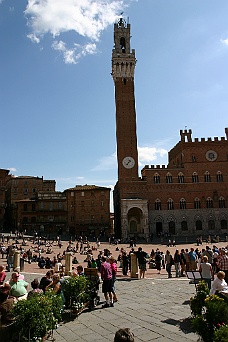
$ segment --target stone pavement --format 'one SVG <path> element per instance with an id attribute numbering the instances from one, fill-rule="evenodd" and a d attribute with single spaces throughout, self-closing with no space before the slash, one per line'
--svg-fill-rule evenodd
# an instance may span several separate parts
<path id="1" fill-rule="evenodd" d="M 173 278 L 169 279 L 162 276 L 157 278 L 149 278 L 132 280 L 128 278 L 119 278 L 116 283 L 117 294 L 119 300 L 113 308 L 108 308 L 102 309 L 101 304 L 91 311 L 85 310 L 78 318 L 72 319 L 60 324 L 54 335 L 56 342 L 60 342 L 87 341 L 92 342 L 113 341 L 115 333 L 119 328 L 127 327 L 131 329 L 135 336 L 135 341 L 154 341 L 158 342 L 173 341 L 179 342 L 186 341 L 197 341 L 198 337 L 191 329 L 189 300 L 195 293 L 195 288 L 193 284 L 189 284 L 188 278 Z M 30 281 L 36 277 L 40 278 L 41 275 L 24 273 L 27 281 Z M 104 295 L 100 292 L 101 302 Z"/>

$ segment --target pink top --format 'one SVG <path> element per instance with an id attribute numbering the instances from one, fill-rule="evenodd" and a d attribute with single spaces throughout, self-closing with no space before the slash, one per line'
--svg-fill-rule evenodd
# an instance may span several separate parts
<path id="1" fill-rule="evenodd" d="M 24 275 L 23 275 L 19 273 L 18 276 L 19 274 L 19 278 L 17 279 L 21 280 L 24 280 Z"/>
<path id="2" fill-rule="evenodd" d="M 117 265 L 114 261 L 114 263 L 111 263 L 112 273 L 114 276 L 116 275 L 117 271 Z"/>
<path id="3" fill-rule="evenodd" d="M 3 283 L 6 277 L 6 273 L 7 272 L 3 271 L 1 272 L 0 273 L 0 284 Z"/>

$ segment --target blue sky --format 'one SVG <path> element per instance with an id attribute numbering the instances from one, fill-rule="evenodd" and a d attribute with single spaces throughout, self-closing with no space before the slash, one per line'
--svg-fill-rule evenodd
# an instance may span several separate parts
<path id="1" fill-rule="evenodd" d="M 25 175 L 36 176 L 57 180 L 56 189 L 60 191 L 79 184 L 92 184 L 111 187 L 116 183 L 117 173 L 115 125 L 114 85 L 111 75 L 111 54 L 113 46 L 113 24 L 123 11 L 123 17 L 131 23 L 131 47 L 136 50 L 137 65 L 135 72 L 135 87 L 139 157 L 140 169 L 146 164 L 167 164 L 167 153 L 179 140 L 179 130 L 187 128 L 193 130 L 193 138 L 224 136 L 224 128 L 228 126 L 228 19 L 228 0 L 199 0 L 55 0 L 0 0 L 0 107 L 1 123 L 0 144 L 1 148 L 0 161 L 0 168 L 10 169 L 15 176 Z"/>

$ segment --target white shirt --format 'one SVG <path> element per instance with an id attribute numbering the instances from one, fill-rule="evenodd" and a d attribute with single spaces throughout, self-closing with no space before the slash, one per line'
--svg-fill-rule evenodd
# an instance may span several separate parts
<path id="1" fill-rule="evenodd" d="M 228 288 L 227 284 L 224 279 L 220 280 L 220 279 L 216 277 L 212 284 L 212 287 L 210 291 L 210 294 L 215 294 L 217 290 L 218 291 L 227 292 L 228 294 Z"/>

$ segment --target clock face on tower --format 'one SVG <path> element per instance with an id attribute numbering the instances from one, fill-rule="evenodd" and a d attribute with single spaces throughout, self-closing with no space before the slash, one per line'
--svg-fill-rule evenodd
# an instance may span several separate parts
<path id="1" fill-rule="evenodd" d="M 122 162 L 123 166 L 128 169 L 130 169 L 134 167 L 135 163 L 134 159 L 131 157 L 125 157 Z"/>
<path id="2" fill-rule="evenodd" d="M 210 150 L 206 152 L 206 159 L 209 161 L 215 161 L 217 158 L 217 153 L 215 151 L 211 150 Z"/>

